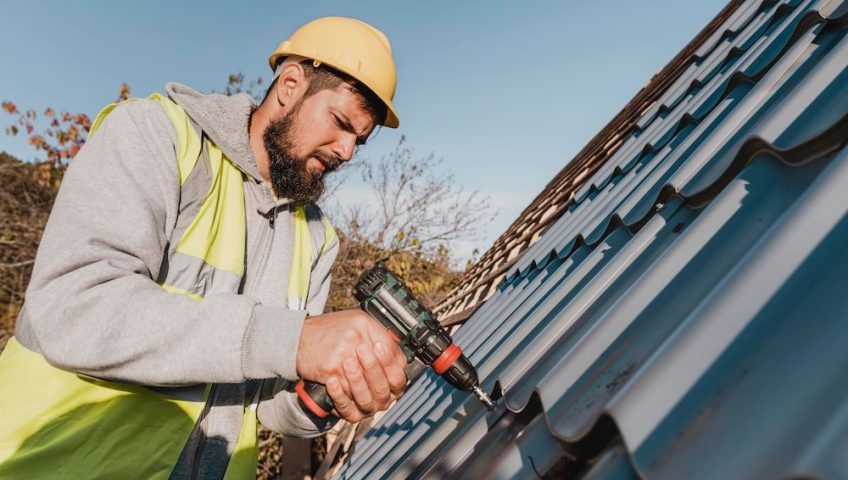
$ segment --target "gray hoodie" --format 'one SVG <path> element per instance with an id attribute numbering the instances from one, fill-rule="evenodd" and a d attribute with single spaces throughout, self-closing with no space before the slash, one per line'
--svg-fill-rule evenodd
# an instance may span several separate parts
<path id="1" fill-rule="evenodd" d="M 318 423 L 301 410 L 289 386 L 297 380 L 295 360 L 305 314 L 317 315 L 323 312 L 330 283 L 330 269 L 338 250 L 337 239 L 326 253 L 314 258 L 306 312 L 288 310 L 285 305 L 292 252 L 293 218 L 287 199 L 276 199 L 260 177 L 248 139 L 248 121 L 255 104 L 248 95 L 202 95 L 180 84 L 167 84 L 167 92 L 245 175 L 245 202 L 247 226 L 246 270 L 241 294 L 211 294 L 198 303 L 184 296 L 167 293 L 155 283 L 180 209 L 180 187 L 175 152 L 175 130 L 160 105 L 151 99 L 122 104 L 110 114 L 68 168 L 41 241 L 23 309 L 17 323 L 16 339 L 24 346 L 43 355 L 49 363 L 60 368 L 110 380 L 167 388 L 206 383 L 215 384 L 206 410 L 182 453 L 172 478 L 221 477 L 238 438 L 245 395 L 260 386 L 264 394 L 258 408 L 259 422 L 271 429 L 294 436 L 316 436 L 332 426 L 332 422 Z M 314 239 L 324 239 L 320 217 L 309 220 Z"/>

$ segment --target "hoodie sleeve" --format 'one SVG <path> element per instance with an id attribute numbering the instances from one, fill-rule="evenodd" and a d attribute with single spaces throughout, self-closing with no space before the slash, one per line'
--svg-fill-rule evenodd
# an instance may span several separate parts
<path id="1" fill-rule="evenodd" d="M 293 383 L 280 380 L 265 380 L 272 383 L 273 387 L 270 398 L 261 401 L 257 410 L 258 420 L 266 427 L 272 430 L 286 435 L 309 438 L 318 436 L 332 428 L 337 423 L 338 418 L 332 416 L 322 419 L 306 414 L 298 402 L 296 393 L 292 392 Z M 331 281 L 331 269 L 339 250 L 339 238 L 335 237 L 327 251 L 320 256 L 311 274 L 310 288 L 306 307 L 309 315 L 322 315 L 328 297 Z"/>
<path id="2" fill-rule="evenodd" d="M 197 302 L 184 296 L 165 292 L 155 281 L 178 213 L 180 190 L 175 155 L 175 131 L 159 103 L 145 100 L 122 104 L 114 109 L 71 164 L 65 176 L 42 239 L 16 333 L 22 344 L 40 352 L 51 365 L 105 379 L 151 385 L 244 382 L 247 371 L 260 369 L 291 378 L 295 374 L 294 355 L 281 348 L 279 356 L 261 359 L 266 363 L 258 367 L 246 339 L 254 337 L 256 300 L 240 294 L 212 294 Z M 277 320 L 302 324 L 304 313 L 277 310 Z"/>

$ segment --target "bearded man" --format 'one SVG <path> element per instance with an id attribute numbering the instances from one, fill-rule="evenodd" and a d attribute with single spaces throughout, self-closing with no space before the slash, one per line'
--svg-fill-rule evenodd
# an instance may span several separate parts
<path id="1" fill-rule="evenodd" d="M 163 94 L 107 107 L 93 123 L 89 141 L 68 169 L 43 236 L 15 335 L 0 358 L 0 478 L 251 478 L 255 473 L 257 420 L 272 430 L 295 436 L 318 436 L 341 418 L 354 423 L 387 407 L 406 388 L 405 357 L 380 325 L 358 309 L 322 315 L 330 284 L 330 271 L 339 243 L 329 222 L 315 204 L 324 189 L 324 177 L 352 157 L 356 145 L 364 144 L 377 125 L 398 126 L 394 105 L 395 69 L 389 42 L 379 30 L 357 19 L 329 17 L 307 23 L 281 44 L 269 59 L 275 78 L 260 106 L 249 95 L 204 95 L 172 82 Z M 316 415 L 299 402 L 291 387 L 301 379 L 324 384 L 336 407 L 331 416 Z"/>

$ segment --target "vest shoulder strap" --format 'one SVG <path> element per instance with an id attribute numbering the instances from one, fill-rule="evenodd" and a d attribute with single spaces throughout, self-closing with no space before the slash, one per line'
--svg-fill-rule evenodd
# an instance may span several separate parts
<path id="1" fill-rule="evenodd" d="M 175 149 L 179 171 L 180 185 L 184 184 L 195 166 L 201 150 L 201 137 L 199 129 L 191 120 L 183 108 L 169 98 L 158 93 L 153 93 L 146 99 L 158 102 L 163 108 L 166 114 L 171 121 L 176 133 L 176 142 Z M 120 103 L 113 103 L 103 108 L 95 118 L 89 131 L 89 138 L 94 135 L 103 121 Z M 127 99 L 126 102 L 138 101 L 138 98 Z"/>

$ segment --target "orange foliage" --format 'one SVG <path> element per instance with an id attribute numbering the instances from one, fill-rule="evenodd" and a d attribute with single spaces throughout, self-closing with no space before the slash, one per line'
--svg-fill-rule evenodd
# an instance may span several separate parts
<path id="1" fill-rule="evenodd" d="M 38 116 L 34 108 L 22 112 L 16 104 L 10 101 L 3 101 L 0 106 L 4 112 L 15 117 L 14 122 L 3 130 L 7 135 L 14 136 L 25 130 L 28 139 L 28 143 L 39 152 L 43 152 L 51 168 L 46 167 L 39 170 L 38 183 L 42 185 L 51 185 L 56 168 L 66 165 L 80 150 L 85 143 L 92 124 L 90 117 L 84 113 L 73 114 L 66 111 L 59 113 L 51 107 L 45 107 L 41 120 L 47 125 L 36 134 Z M 121 83 L 116 103 L 129 98 L 131 90 L 129 84 Z"/>

